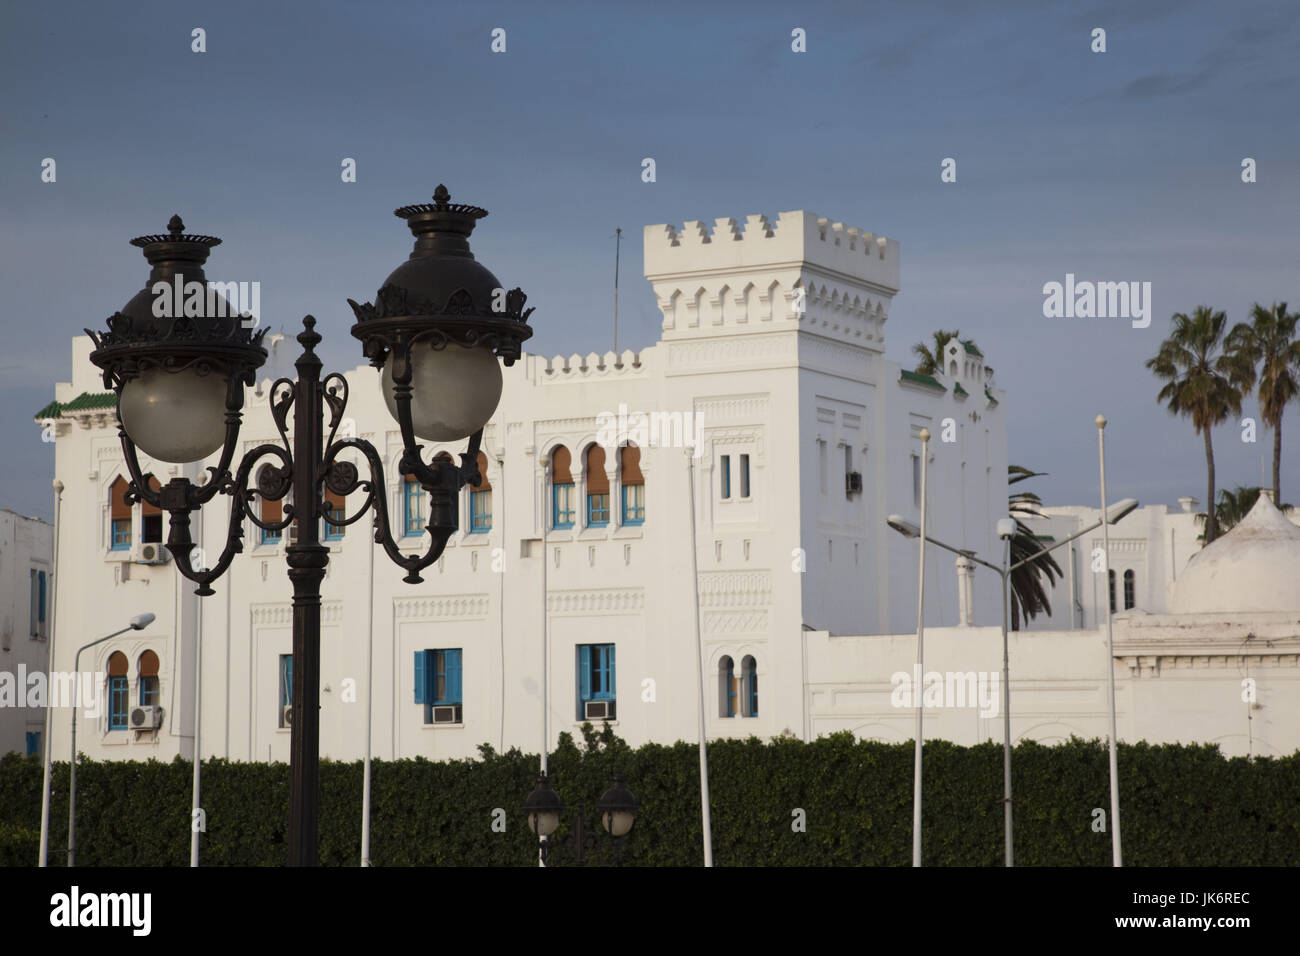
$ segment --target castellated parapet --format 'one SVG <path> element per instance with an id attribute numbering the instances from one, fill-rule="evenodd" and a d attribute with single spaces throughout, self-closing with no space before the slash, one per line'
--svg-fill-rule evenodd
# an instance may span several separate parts
<path id="1" fill-rule="evenodd" d="M 726 337 L 743 334 L 800 331 L 879 352 L 884 350 L 883 328 L 893 296 L 899 291 L 899 244 L 895 241 L 803 211 L 781 212 L 774 224 L 765 215 L 750 215 L 742 228 L 734 218 L 718 218 L 712 231 L 700 221 L 686 221 L 680 230 L 670 225 L 646 226 L 644 232 L 645 275 L 652 285 L 663 317 L 663 340 Z"/>

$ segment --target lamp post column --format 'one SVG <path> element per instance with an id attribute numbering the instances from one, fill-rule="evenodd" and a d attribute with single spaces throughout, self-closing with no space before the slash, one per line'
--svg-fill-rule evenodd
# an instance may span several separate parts
<path id="1" fill-rule="evenodd" d="M 291 866 L 316 866 L 318 861 L 319 692 L 320 679 L 320 587 L 330 551 L 320 544 L 315 503 L 323 443 L 321 364 L 313 349 L 322 339 L 314 330 L 315 320 L 309 316 L 304 321 L 305 330 L 296 337 L 304 349 L 296 363 L 297 375 L 294 401 L 293 506 L 296 517 L 297 541 L 287 547 L 288 574 L 293 586 L 293 722 L 291 732 L 291 786 L 288 842 Z"/>

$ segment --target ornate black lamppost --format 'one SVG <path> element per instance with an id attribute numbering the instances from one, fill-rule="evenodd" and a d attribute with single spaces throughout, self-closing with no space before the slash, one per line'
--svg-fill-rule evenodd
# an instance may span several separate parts
<path id="1" fill-rule="evenodd" d="M 614 865 L 620 865 L 623 844 L 634 823 L 639 803 L 625 785 L 622 774 L 615 774 L 611 785 L 594 805 L 601 816 L 601 823 L 613 847 Z M 524 801 L 523 809 L 530 829 L 537 837 L 543 865 L 548 865 L 551 839 L 567 809 L 563 801 L 551 787 L 545 774 L 539 774 L 535 788 Z M 573 828 L 569 837 L 576 865 L 585 865 L 585 855 L 597 849 L 596 837 L 585 834 L 585 809 L 579 804 L 573 815 Z"/>
<path id="2" fill-rule="evenodd" d="M 269 402 L 282 443 L 261 445 L 246 453 L 232 475 L 246 387 L 267 357 L 261 337 L 222 295 L 199 295 L 168 304 L 160 299 L 194 281 L 206 286 L 203 265 L 219 238 L 185 234 L 180 217 L 172 217 L 168 234 L 134 238 L 152 266 L 148 285 L 107 321 L 107 332 L 89 333 L 96 347 L 90 356 L 118 397 L 119 432 L 129 474 L 128 501 L 142 500 L 170 514 L 168 549 L 182 574 L 199 585 L 196 593 L 205 597 L 243 547 L 243 519 L 275 532 L 297 521 L 298 536 L 286 549 L 293 590 L 293 701 L 289 864 L 316 865 L 319 742 L 320 588 L 330 551 L 319 542 L 319 518 L 336 528 L 356 522 L 373 505 L 375 538 L 412 583 L 421 583 L 420 571 L 436 561 L 458 525 L 458 493 L 465 484 L 478 485 L 477 457 L 484 426 L 496 409 L 503 384 L 497 358 L 509 366 L 520 356 L 520 344 L 532 335 L 522 290 L 507 291 L 471 254 L 467 238 L 486 209 L 450 202 L 449 192 L 440 184 L 431 202 L 396 209 L 417 237 L 413 253 L 383 283 L 372 305 L 349 301 L 357 320 L 350 332 L 361 341 L 363 353 L 381 372 L 385 401 L 401 429 L 404 448 L 398 471 L 415 477 L 430 496 L 427 551 L 405 556 L 395 541 L 389 517 L 383 463 L 373 444 L 357 438 L 334 439 L 349 396 L 345 377 L 337 372 L 324 375 L 314 348 L 321 341 L 312 316 L 304 317 L 296 381 L 283 377 L 273 384 Z M 224 550 L 210 568 L 193 562 L 190 514 L 220 493 L 234 498 Z M 178 477 L 154 491 L 137 458 L 137 447 L 161 462 L 190 463 L 222 451 L 205 484 Z M 443 458 L 425 463 L 418 439 L 444 442 L 470 438 L 459 465 Z M 334 518 L 324 508 L 324 489 L 342 496 L 361 490 L 365 499 L 355 515 Z M 254 499 L 282 500 L 293 490 L 280 522 L 263 522 Z M 369 478 L 338 455 L 354 447 L 369 462 Z M 270 456 L 279 464 L 262 470 L 255 488 L 247 483 L 257 461 Z"/>

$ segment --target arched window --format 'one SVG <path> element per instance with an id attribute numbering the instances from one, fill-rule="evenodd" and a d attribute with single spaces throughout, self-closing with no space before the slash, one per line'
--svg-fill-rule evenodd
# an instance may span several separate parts
<path id="1" fill-rule="evenodd" d="M 141 503 L 142 525 L 141 542 L 146 543 L 161 543 L 163 539 L 163 520 L 161 510 L 143 499 Z M 160 491 L 160 485 L 157 478 L 150 478 L 150 488 L 155 492 Z"/>
<path id="2" fill-rule="evenodd" d="M 326 486 L 323 497 L 323 508 L 325 516 L 340 522 L 346 515 L 345 497 L 332 491 Z M 342 540 L 346 531 L 342 526 L 332 525 L 328 521 L 322 520 L 321 538 L 326 541 Z"/>
<path id="3" fill-rule="evenodd" d="M 114 551 L 130 550 L 132 542 L 132 510 L 125 497 L 128 486 L 127 481 L 119 475 L 110 486 L 110 548 Z"/>
<path id="4" fill-rule="evenodd" d="M 640 449 L 632 445 L 625 445 L 620 450 L 621 496 L 621 525 L 642 525 L 645 519 L 645 481 L 639 465 L 640 457 Z"/>
<path id="5" fill-rule="evenodd" d="M 404 509 L 404 536 L 422 536 L 428 521 L 427 506 L 427 494 L 414 475 L 404 475 L 403 495 Z"/>
<path id="6" fill-rule="evenodd" d="M 574 496 L 574 484 L 571 472 L 571 454 L 565 446 L 557 446 L 551 454 L 552 506 L 552 525 L 554 529 L 573 529 L 575 519 Z"/>
<path id="7" fill-rule="evenodd" d="M 733 659 L 729 656 L 723 656 L 719 662 L 719 713 L 721 717 L 730 718 L 736 716 L 739 690 L 736 679 Z"/>
<path id="8" fill-rule="evenodd" d="M 47 612 L 47 573 L 43 570 L 29 569 L 30 601 L 30 618 L 29 637 L 39 639 L 49 636 L 46 622 Z"/>
<path id="9" fill-rule="evenodd" d="M 1124 591 L 1124 609 L 1131 609 L 1135 607 L 1135 572 L 1131 569 L 1124 571 L 1123 581 Z"/>
<path id="10" fill-rule="evenodd" d="M 107 664 L 109 707 L 109 730 L 124 730 L 128 728 L 128 660 L 122 652 L 118 651 L 110 655 Z"/>
<path id="11" fill-rule="evenodd" d="M 151 650 L 145 650 L 138 659 L 139 690 L 139 702 L 141 706 L 154 706 L 158 705 L 160 698 L 158 673 L 159 669 L 159 661 L 156 653 Z"/>
<path id="12" fill-rule="evenodd" d="M 747 655 L 742 661 L 743 692 L 744 704 L 744 717 L 756 717 L 758 713 L 758 691 L 756 661 L 753 656 Z"/>
<path id="13" fill-rule="evenodd" d="M 1108 573 L 1109 607 L 1110 613 L 1116 612 L 1116 577 L 1115 572 L 1112 568 Z"/>
<path id="14" fill-rule="evenodd" d="M 283 499 L 273 500 L 260 497 L 260 517 L 263 522 L 274 523 L 283 520 Z M 260 529 L 260 543 L 264 545 L 279 543 L 282 538 L 282 529 L 272 530 Z M 273 466 L 269 465 L 264 465 L 259 474 L 259 485 L 262 475 L 266 475 Z"/>
<path id="15" fill-rule="evenodd" d="M 488 477 L 488 463 L 486 455 L 480 450 L 477 460 L 477 466 L 482 481 L 477 487 L 471 486 L 470 495 L 470 533 L 487 533 L 492 528 L 492 487 Z"/>
<path id="16" fill-rule="evenodd" d="M 606 454 L 603 447 L 594 443 L 587 449 L 585 463 L 587 502 L 586 527 L 608 527 L 610 515 L 610 485 L 605 469 Z"/>

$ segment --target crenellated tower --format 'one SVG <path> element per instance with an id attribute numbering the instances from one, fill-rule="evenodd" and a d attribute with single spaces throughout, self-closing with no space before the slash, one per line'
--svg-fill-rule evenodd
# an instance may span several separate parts
<path id="1" fill-rule="evenodd" d="M 899 247 L 896 241 L 803 211 L 781 212 L 774 224 L 765 215 L 750 215 L 742 228 L 734 218 L 719 218 L 711 231 L 700 221 L 686 221 L 680 230 L 670 225 L 646 226 L 644 233 L 645 275 L 651 283 L 663 316 L 662 339 L 668 346 L 670 367 L 725 367 L 785 358 L 796 359 L 803 350 L 789 333 L 804 332 L 819 339 L 880 354 L 884 349 L 884 326 L 892 298 L 899 291 Z"/>

